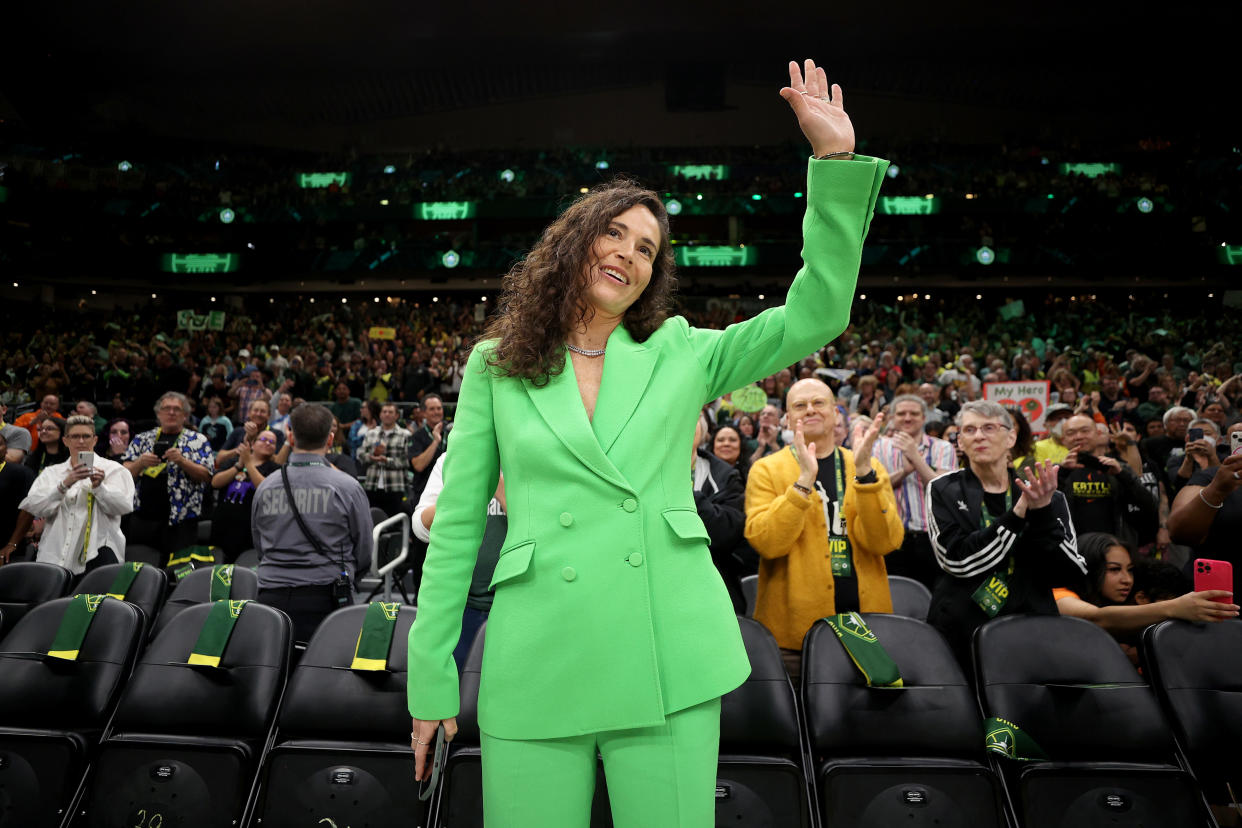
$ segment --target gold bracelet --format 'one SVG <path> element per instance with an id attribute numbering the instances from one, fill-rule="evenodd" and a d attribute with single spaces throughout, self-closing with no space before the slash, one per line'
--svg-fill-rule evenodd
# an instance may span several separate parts
<path id="1" fill-rule="evenodd" d="M 842 158 L 848 160 L 853 160 L 855 156 L 854 151 L 840 151 L 818 156 L 814 156 L 815 160 L 828 160 L 838 158 Z"/>

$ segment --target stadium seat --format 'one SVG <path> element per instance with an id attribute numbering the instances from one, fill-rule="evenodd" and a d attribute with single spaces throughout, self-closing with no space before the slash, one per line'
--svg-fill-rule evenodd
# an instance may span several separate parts
<path id="1" fill-rule="evenodd" d="M 134 605 L 110 599 L 102 601 L 74 662 L 39 655 L 50 650 L 71 599 L 65 598 L 39 604 L 26 613 L 0 644 L 0 825 L 28 828 L 59 825 L 68 810 L 102 734 L 115 709 L 140 647 L 145 622 Z"/>
<path id="2" fill-rule="evenodd" d="M 415 824 L 415 817 L 424 811 L 413 780 L 414 760 L 408 736 L 412 719 L 407 711 L 406 658 L 408 632 L 417 612 L 410 606 L 400 607 L 385 671 L 353 671 L 350 667 L 368 607 L 360 605 L 339 609 L 321 623 L 292 676 L 280 712 L 274 746 L 265 761 L 256 813 L 265 828 L 298 828 L 330 820 L 342 828 L 346 826 Z"/>
<path id="3" fill-rule="evenodd" d="M 0 639 L 34 606 L 65 595 L 71 586 L 72 572 L 55 564 L 34 562 L 12 562 L 0 568 L 0 610 L 3 614 L 3 621 L 0 625 Z"/>
<path id="4" fill-rule="evenodd" d="M 486 623 L 477 632 L 462 669 L 459 687 L 461 702 L 457 722 L 459 730 L 450 746 L 441 781 L 441 787 L 430 825 L 439 828 L 484 828 L 480 741 L 477 717 L 479 685 L 484 652 Z M 597 764 L 597 778 L 590 823 L 593 828 L 605 828 L 612 825 L 602 764 Z"/>
<path id="5" fill-rule="evenodd" d="M 985 762 L 982 723 L 971 687 L 941 635 L 923 621 L 899 615 L 869 613 L 862 616 L 901 673 L 902 688 L 869 687 L 832 629 L 825 622 L 816 622 L 805 638 L 803 654 L 803 691 L 807 728 L 820 794 L 821 821 L 825 828 L 884 828 L 897 825 L 989 827 L 1006 825 L 999 783 Z"/>
<path id="6" fill-rule="evenodd" d="M 925 585 L 914 579 L 903 576 L 889 575 L 888 577 L 894 614 L 908 617 L 923 621 L 927 619 L 928 610 L 931 602 L 932 595 Z"/>
<path id="7" fill-rule="evenodd" d="M 168 561 L 168 555 L 153 547 L 136 544 L 126 546 L 124 557 L 127 562 L 142 562 L 158 567 L 165 567 Z"/>
<path id="8" fill-rule="evenodd" d="M 753 618 L 757 596 L 757 589 L 758 575 L 747 575 L 741 578 L 741 588 L 746 605 L 745 617 Z"/>
<path id="9" fill-rule="evenodd" d="M 1048 756 L 1048 760 L 1016 762 L 998 759 L 1006 790 L 1023 824 L 1031 828 L 1079 828 L 1116 824 L 1160 826 L 1164 828 L 1200 828 L 1207 819 L 1205 803 L 1192 777 L 1176 764 L 1172 733 L 1153 692 L 1111 636 L 1100 627 L 1077 617 L 1017 615 L 997 618 L 980 627 L 973 640 L 979 692 L 986 716 L 1001 718 L 1020 727 Z"/>
<path id="10" fill-rule="evenodd" d="M 253 570 L 257 570 L 259 563 L 259 556 L 256 549 L 252 548 L 240 553 L 235 563 L 237 566 L 247 568 Z"/>
<path id="11" fill-rule="evenodd" d="M 245 823 L 245 808 L 254 787 L 262 751 L 270 737 L 287 675 L 292 633 L 288 616 L 275 609 L 250 601 L 240 615 L 218 667 L 186 664 L 213 604 L 201 604 L 186 609 L 171 620 L 142 656 L 124 693 L 90 779 L 79 824 L 99 828 L 138 824 L 140 815 L 149 828 L 158 814 L 160 824 L 197 828 L 228 828 Z"/>
<path id="12" fill-rule="evenodd" d="M 189 607 L 210 601 L 211 584 L 214 568 L 202 568 L 194 571 L 178 582 L 171 595 L 159 613 L 152 627 L 151 637 L 155 636 L 177 615 Z M 230 598 L 234 600 L 248 599 L 252 600 L 257 597 L 258 587 L 257 575 L 253 570 L 237 565 L 233 572 L 233 579 Z"/>
<path id="13" fill-rule="evenodd" d="M 168 587 L 168 581 L 163 569 L 150 565 L 143 565 L 126 593 L 124 600 L 135 605 L 142 611 L 148 632 L 150 630 L 164 602 Z M 79 582 L 72 594 L 102 594 L 108 592 L 117 575 L 126 564 L 112 564 L 99 567 L 88 573 Z"/>
<path id="14" fill-rule="evenodd" d="M 208 545 L 210 542 L 212 527 L 212 521 L 209 519 L 200 519 L 197 525 L 197 531 L 195 543 L 201 545 Z"/>
<path id="15" fill-rule="evenodd" d="M 1208 800 L 1214 803 L 1229 802 L 1229 785 L 1234 792 L 1242 794 L 1242 764 L 1238 758 L 1239 745 L 1242 741 L 1242 621 L 1234 620 L 1219 623 L 1195 624 L 1179 621 L 1167 621 L 1147 628 L 1141 641 L 1145 671 L 1173 724 L 1177 741 Z"/>
<path id="16" fill-rule="evenodd" d="M 717 775 L 716 824 L 783 827 L 810 826 L 814 801 L 805 768 L 804 749 L 796 704 L 796 696 L 783 663 L 777 643 L 769 631 L 754 619 L 738 618 L 742 636 L 751 665 L 751 674 L 741 686 L 721 698 L 720 754 Z"/>

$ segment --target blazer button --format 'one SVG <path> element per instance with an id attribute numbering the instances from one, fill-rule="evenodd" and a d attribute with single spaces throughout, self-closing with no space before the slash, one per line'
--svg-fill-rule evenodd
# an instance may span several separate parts
<path id="1" fill-rule="evenodd" d="M 643 555 L 639 552 L 634 552 L 629 555 L 627 559 L 628 563 L 633 567 L 638 567 L 642 565 L 643 561 Z"/>
<path id="2" fill-rule="evenodd" d="M 571 513 L 567 512 L 563 512 L 559 518 L 560 525 L 567 527 L 571 526 L 573 522 L 573 517 Z"/>
<path id="3" fill-rule="evenodd" d="M 625 511 L 632 513 L 636 510 L 638 505 L 636 500 L 633 498 L 628 498 L 623 501 L 622 506 Z"/>
<path id="4" fill-rule="evenodd" d="M 561 574 L 565 581 L 570 582 L 574 581 L 576 578 L 576 570 L 571 566 L 567 566 L 562 569 Z"/>

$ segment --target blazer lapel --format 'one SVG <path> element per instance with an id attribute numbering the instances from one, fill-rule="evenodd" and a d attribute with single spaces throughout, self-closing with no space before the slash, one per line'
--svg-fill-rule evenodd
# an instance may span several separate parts
<path id="1" fill-rule="evenodd" d="M 550 378 L 546 385 L 537 388 L 529 379 L 522 379 L 524 388 L 541 416 L 548 426 L 576 458 L 601 477 L 629 491 L 633 488 L 616 468 L 604 452 L 596 438 L 582 402 L 571 360 L 567 356 L 564 371 Z"/>
<path id="2" fill-rule="evenodd" d="M 635 342 L 623 325 L 615 329 L 608 340 L 600 391 L 591 425 L 599 445 L 605 453 L 609 452 L 616 440 L 635 412 L 651 379 L 660 348 Z"/>

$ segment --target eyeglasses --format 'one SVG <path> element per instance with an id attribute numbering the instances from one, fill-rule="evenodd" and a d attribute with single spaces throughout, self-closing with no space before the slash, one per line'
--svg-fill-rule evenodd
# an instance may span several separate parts
<path id="1" fill-rule="evenodd" d="M 275 438 L 258 437 L 258 442 L 262 442 L 275 445 L 276 441 Z"/>
<path id="2" fill-rule="evenodd" d="M 46 426 L 40 426 L 37 430 L 40 432 L 60 432 L 60 429 L 55 426 L 48 425 Z"/>
<path id="3" fill-rule="evenodd" d="M 182 413 L 182 407 L 179 405 L 163 405 L 165 406 L 160 406 L 158 410 L 162 412 Z"/>
<path id="4" fill-rule="evenodd" d="M 95 438 L 95 434 L 80 433 L 78 434 L 74 434 L 66 435 L 65 439 L 68 441 L 88 441 Z"/>
<path id="5" fill-rule="evenodd" d="M 981 426 L 968 425 L 959 428 L 959 434 L 963 436 L 970 437 L 974 436 L 976 433 L 981 432 L 987 437 L 994 437 L 1001 429 L 1010 430 L 1010 426 L 997 423 L 986 423 Z"/>

